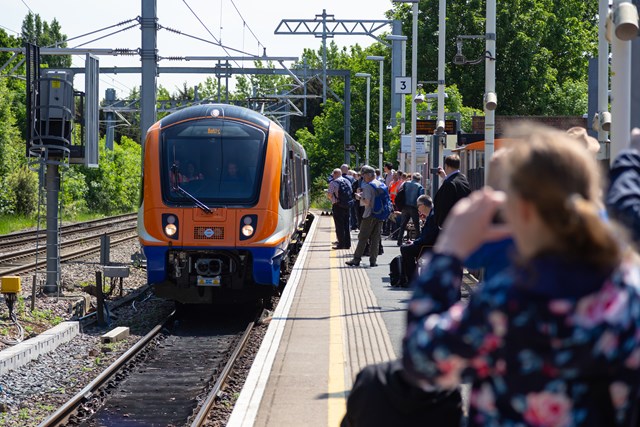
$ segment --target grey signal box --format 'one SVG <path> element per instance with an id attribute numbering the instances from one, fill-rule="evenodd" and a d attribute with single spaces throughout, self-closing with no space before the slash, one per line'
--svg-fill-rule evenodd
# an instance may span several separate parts
<path id="1" fill-rule="evenodd" d="M 59 70 L 43 70 L 39 83 L 40 95 L 40 103 L 37 114 L 39 125 L 37 134 L 40 138 L 36 138 L 40 144 L 55 145 L 62 145 L 67 146 L 71 144 L 71 138 L 72 124 L 74 116 L 74 103 L 73 76 L 70 72 Z"/>

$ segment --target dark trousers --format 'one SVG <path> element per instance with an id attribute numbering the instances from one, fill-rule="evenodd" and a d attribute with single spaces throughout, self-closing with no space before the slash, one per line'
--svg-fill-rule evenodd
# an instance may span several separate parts
<path id="1" fill-rule="evenodd" d="M 404 276 L 403 280 L 407 283 L 412 281 L 414 277 L 417 265 L 417 261 L 420 254 L 425 246 L 413 244 L 409 244 L 407 245 L 403 245 L 400 249 L 402 258 L 402 271 Z"/>
<path id="2" fill-rule="evenodd" d="M 397 240 L 398 244 L 402 243 L 406 227 L 410 219 L 413 222 L 417 235 L 421 235 L 420 234 L 419 213 L 417 207 L 413 206 L 405 206 L 402 210 L 402 220 Z"/>
<path id="3" fill-rule="evenodd" d="M 337 203 L 332 205 L 332 210 L 338 243 L 338 246 L 345 248 L 351 247 L 351 242 L 349 224 L 349 208 L 340 206 Z"/>
<path id="4" fill-rule="evenodd" d="M 354 260 L 360 261 L 365 252 L 367 244 L 370 240 L 370 248 L 378 248 L 380 244 L 380 236 L 382 221 L 372 216 L 362 219 L 360 230 L 358 236 L 358 243 L 354 255 Z M 375 263 L 379 252 L 375 250 L 371 250 L 369 255 L 371 263 Z"/>
<path id="5" fill-rule="evenodd" d="M 350 203 L 349 215 L 350 217 L 350 224 L 351 230 L 359 229 L 358 228 L 359 224 L 358 217 L 358 208 L 359 202 L 354 200 L 353 199 Z"/>

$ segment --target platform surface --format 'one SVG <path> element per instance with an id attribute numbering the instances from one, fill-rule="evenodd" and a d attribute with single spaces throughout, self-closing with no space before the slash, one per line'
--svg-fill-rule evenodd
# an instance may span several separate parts
<path id="1" fill-rule="evenodd" d="M 357 233 L 352 233 L 351 250 L 333 250 L 331 242 L 336 240 L 332 216 L 317 215 L 287 286 L 275 311 L 262 345 L 227 426 L 338 426 L 346 410 L 346 399 L 358 371 L 366 365 L 390 360 L 400 356 L 402 339 L 406 323 L 406 306 L 411 294 L 411 289 L 390 287 L 389 282 L 389 261 L 400 253 L 395 240 L 383 240 L 384 254 L 378 257 L 378 267 L 368 267 L 368 257 L 364 257 L 360 267 L 347 267 L 344 262 L 351 259 L 357 243 Z"/>

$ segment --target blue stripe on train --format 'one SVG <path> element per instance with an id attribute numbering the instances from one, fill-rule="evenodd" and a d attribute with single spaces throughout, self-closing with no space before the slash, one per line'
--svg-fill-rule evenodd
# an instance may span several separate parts
<path id="1" fill-rule="evenodd" d="M 266 285 L 272 285 L 277 286 L 279 283 L 281 258 L 283 251 L 279 248 L 245 248 L 252 253 L 253 263 L 253 276 L 256 283 Z M 149 283 L 159 283 L 166 280 L 166 275 L 165 264 L 168 247 L 158 246 L 145 246 L 144 251 L 147 261 L 147 274 Z M 179 248 L 184 250 L 193 249 L 219 249 L 217 248 Z"/>

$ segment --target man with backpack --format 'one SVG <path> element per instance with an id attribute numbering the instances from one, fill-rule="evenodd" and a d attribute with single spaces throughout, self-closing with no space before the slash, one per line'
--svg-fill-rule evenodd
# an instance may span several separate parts
<path id="1" fill-rule="evenodd" d="M 388 217 L 392 210 L 391 202 L 389 197 L 388 190 L 383 182 L 376 179 L 376 174 L 375 169 L 370 166 L 366 165 L 361 168 L 361 174 L 363 178 L 362 192 L 358 196 L 365 208 L 358 236 L 358 243 L 352 260 L 347 261 L 346 264 L 350 266 L 359 266 L 361 259 L 364 254 L 367 243 L 370 239 L 370 248 L 379 248 L 381 233 L 381 227 L 384 220 Z M 377 266 L 376 259 L 377 261 L 378 251 L 372 249 L 369 254 L 371 267 Z"/>
<path id="2" fill-rule="evenodd" d="M 420 230 L 418 206 L 417 200 L 419 196 L 423 195 L 425 191 L 421 184 L 422 174 L 415 172 L 412 180 L 404 183 L 396 198 L 397 205 L 399 203 L 398 197 L 403 197 L 403 203 L 401 208 L 402 218 L 400 227 L 397 238 L 397 246 L 401 246 L 403 241 L 405 229 L 410 219 L 413 223 L 415 231 L 416 229 L 416 234 L 420 235 Z"/>
<path id="3" fill-rule="evenodd" d="M 329 185 L 328 194 L 332 202 L 332 211 L 337 238 L 337 244 L 332 249 L 350 249 L 351 245 L 351 240 L 349 226 L 349 206 L 352 196 L 352 189 L 351 184 L 347 179 L 342 176 L 342 172 L 340 168 L 335 168 L 332 174 L 332 180 Z"/>

